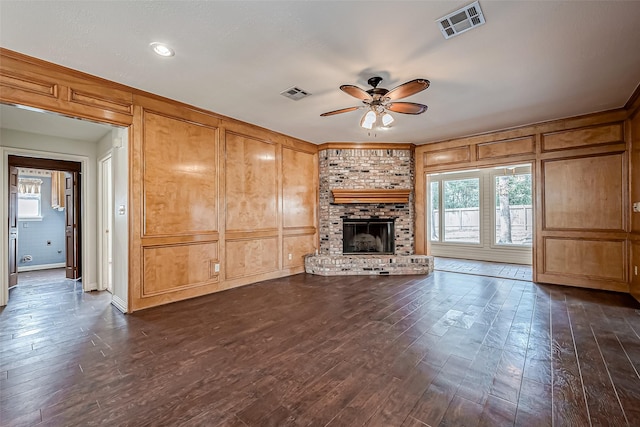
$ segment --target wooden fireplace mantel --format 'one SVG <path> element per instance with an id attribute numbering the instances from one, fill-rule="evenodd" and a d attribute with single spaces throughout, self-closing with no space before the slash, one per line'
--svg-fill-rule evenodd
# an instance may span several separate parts
<path id="1" fill-rule="evenodd" d="M 361 204 L 372 203 L 408 203 L 411 190 L 409 189 L 333 189 L 332 194 L 334 199 L 333 204 L 353 204 L 357 203 Z"/>

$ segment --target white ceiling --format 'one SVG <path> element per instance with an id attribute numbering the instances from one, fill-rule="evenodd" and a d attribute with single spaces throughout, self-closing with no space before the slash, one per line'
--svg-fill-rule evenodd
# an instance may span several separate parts
<path id="1" fill-rule="evenodd" d="M 51 113 L 45 113 L 31 109 L 17 108 L 7 105 L 0 105 L 0 127 L 8 129 L 88 142 L 92 143 L 97 142 L 114 128 L 109 125 L 71 118 Z"/>
<path id="2" fill-rule="evenodd" d="M 622 107 L 640 82 L 640 1 L 480 1 L 487 24 L 445 41 L 434 21 L 472 1 L 187 1 L 57 1 L 37 2 L 0 0 L 0 46 L 210 110 L 315 143 L 334 141 L 427 142 L 520 125 Z M 419 116 L 396 115 L 393 128 L 369 134 L 358 126 L 361 111 L 320 118 L 325 111 L 359 105 L 359 101 L 338 90 L 340 84 L 355 84 L 366 89 L 366 80 L 375 74 L 385 78 L 380 86 L 390 89 L 412 78 L 429 78 L 432 87 L 405 100 L 427 104 L 430 110 Z M 173 58 L 156 57 L 147 46 L 154 41 L 167 42 L 177 53 Z M 295 85 L 314 95 L 299 101 L 291 101 L 278 93 Z"/>

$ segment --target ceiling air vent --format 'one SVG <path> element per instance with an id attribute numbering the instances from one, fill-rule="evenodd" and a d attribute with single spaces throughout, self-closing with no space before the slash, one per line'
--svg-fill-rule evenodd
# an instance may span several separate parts
<path id="1" fill-rule="evenodd" d="M 282 95 L 286 97 L 296 101 L 311 95 L 312 94 L 299 88 L 294 86 L 280 93 Z"/>
<path id="2" fill-rule="evenodd" d="M 445 38 L 446 39 L 456 36 L 468 30 L 486 23 L 478 1 L 473 3 L 447 15 L 437 20 L 440 30 Z"/>

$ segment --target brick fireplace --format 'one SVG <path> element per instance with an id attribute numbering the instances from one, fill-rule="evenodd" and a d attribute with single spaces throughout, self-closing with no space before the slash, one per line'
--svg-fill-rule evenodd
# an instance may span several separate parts
<path id="1" fill-rule="evenodd" d="M 384 149 L 364 148 L 327 148 L 319 152 L 320 187 L 319 192 L 319 223 L 320 245 L 318 254 L 306 256 L 305 265 L 307 273 L 326 275 L 380 274 L 427 274 L 433 271 L 433 257 L 414 255 L 414 207 L 413 203 L 414 169 L 413 151 L 409 147 L 391 148 L 387 144 Z M 384 233 L 374 226 L 367 231 L 361 228 L 353 235 L 346 234 L 351 241 L 345 243 L 345 221 L 348 229 L 353 223 L 392 223 L 393 237 L 393 246 L 380 249 Z M 358 245 L 368 249 L 353 253 L 344 247 Z"/>

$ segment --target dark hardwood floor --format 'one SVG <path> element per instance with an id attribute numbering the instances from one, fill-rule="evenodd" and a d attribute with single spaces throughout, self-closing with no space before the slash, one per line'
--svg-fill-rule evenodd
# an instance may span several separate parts
<path id="1" fill-rule="evenodd" d="M 564 287 L 537 285 L 530 282 L 437 271 L 428 277 L 406 276 L 377 277 L 359 276 L 325 278 L 306 274 L 266 282 L 127 315 L 110 306 L 108 293 L 82 293 L 75 283 L 63 280 L 34 287 L 13 288 L 9 305 L 0 312 L 0 424 L 4 426 L 33 425 L 59 426 L 122 425 L 141 426 L 285 426 L 289 425 L 370 426 L 537 426 L 640 425 L 640 307 L 627 295 Z"/>

